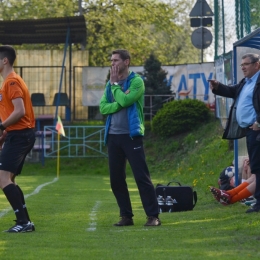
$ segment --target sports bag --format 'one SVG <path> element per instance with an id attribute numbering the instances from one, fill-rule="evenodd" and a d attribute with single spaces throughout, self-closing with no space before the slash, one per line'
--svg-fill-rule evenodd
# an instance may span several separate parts
<path id="1" fill-rule="evenodd" d="M 194 189 L 190 186 L 183 186 L 179 183 L 181 182 L 172 181 L 167 184 L 168 185 L 157 184 L 155 189 L 160 213 L 167 212 L 173 212 L 184 211 L 193 210 L 196 204 L 197 200 L 197 192 L 192 190 Z M 178 184 L 178 186 L 171 186 L 169 185 L 173 183 Z"/>

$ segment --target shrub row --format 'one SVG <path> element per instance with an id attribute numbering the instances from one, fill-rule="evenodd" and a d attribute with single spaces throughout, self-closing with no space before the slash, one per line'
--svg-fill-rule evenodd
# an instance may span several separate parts
<path id="1" fill-rule="evenodd" d="M 152 130 L 154 134 L 159 135 L 163 137 L 167 137 L 172 136 L 178 134 L 187 132 L 204 123 L 209 121 L 210 117 L 210 109 L 206 106 L 204 102 L 194 99 L 185 99 L 183 100 L 176 100 L 164 104 L 163 108 L 159 110 L 155 116 L 152 121 Z"/>

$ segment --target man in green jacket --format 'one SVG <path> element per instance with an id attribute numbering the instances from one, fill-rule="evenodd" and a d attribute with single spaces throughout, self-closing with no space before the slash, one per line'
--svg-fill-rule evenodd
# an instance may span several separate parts
<path id="1" fill-rule="evenodd" d="M 130 59 L 129 51 L 120 49 L 112 51 L 111 61 L 110 80 L 107 82 L 105 91 L 100 101 L 100 112 L 105 115 L 108 115 L 106 124 L 105 135 L 105 142 L 108 146 L 108 150 L 110 177 L 111 188 L 116 198 L 120 211 L 121 220 L 114 226 L 126 226 L 133 225 L 133 213 L 128 189 L 126 181 L 126 159 L 131 166 L 145 212 L 147 216 L 147 221 L 144 226 L 159 226 L 161 223 L 158 217 L 159 212 L 157 200 L 154 187 L 151 181 L 149 171 L 146 162 L 143 146 L 144 124 L 143 108 L 144 96 L 144 83 L 140 76 L 134 73 L 129 71 Z"/>

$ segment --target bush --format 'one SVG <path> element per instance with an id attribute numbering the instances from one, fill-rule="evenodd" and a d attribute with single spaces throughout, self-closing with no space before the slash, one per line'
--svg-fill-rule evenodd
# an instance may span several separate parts
<path id="1" fill-rule="evenodd" d="M 163 137 L 167 137 L 172 136 L 178 134 L 187 132 L 197 127 L 202 123 L 209 121 L 210 117 L 210 111 L 203 102 L 195 99 L 187 99 L 183 100 L 175 100 L 171 102 L 164 104 L 163 108 L 159 110 L 155 116 L 152 121 L 152 132 Z"/>

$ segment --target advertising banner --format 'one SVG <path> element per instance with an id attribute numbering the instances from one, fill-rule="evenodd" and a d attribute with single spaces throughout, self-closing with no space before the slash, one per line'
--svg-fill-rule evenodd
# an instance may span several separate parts
<path id="1" fill-rule="evenodd" d="M 162 69 L 167 72 L 167 85 L 171 88 L 172 92 L 176 94 L 176 99 L 190 98 L 194 99 L 198 99 L 208 104 L 215 104 L 214 96 L 209 88 L 209 84 L 207 80 L 214 78 L 214 62 L 210 63 L 193 64 L 170 66 L 162 66 Z M 109 71 L 109 67 L 83 67 L 82 81 L 83 91 L 82 102 L 84 106 L 99 106 L 99 101 L 104 91 L 105 86 L 107 79 Z M 131 66 L 130 70 L 138 73 L 142 73 L 145 69 L 141 66 Z"/>

